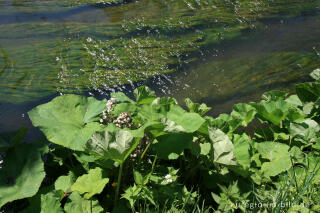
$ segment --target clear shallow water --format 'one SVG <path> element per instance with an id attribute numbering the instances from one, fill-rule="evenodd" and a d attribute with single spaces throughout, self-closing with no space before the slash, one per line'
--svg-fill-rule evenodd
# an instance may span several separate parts
<path id="1" fill-rule="evenodd" d="M 95 96 L 100 98 L 115 90 L 122 90 L 129 93 L 138 85 L 146 84 L 156 90 L 158 95 L 170 95 L 176 97 L 181 103 L 186 96 L 195 101 L 204 102 L 214 107 L 214 114 L 230 110 L 234 102 L 256 100 L 263 91 L 278 88 L 292 89 L 292 85 L 296 82 L 308 80 L 308 73 L 320 66 L 320 27 L 319 1 L 315 1 L 311 4 L 294 1 L 289 5 L 280 0 L 270 7 L 258 1 L 250 1 L 258 4 L 253 6 L 225 3 L 217 4 L 213 1 L 202 1 L 200 6 L 192 1 L 159 1 L 145 0 L 118 6 L 107 6 L 83 4 L 77 5 L 66 4 L 61 1 L 19 1 L 0 0 L 0 132 L 14 130 L 21 126 L 30 126 L 26 112 L 38 104 L 46 102 L 60 93 L 76 93 Z M 123 65 L 112 64 L 114 73 L 125 73 L 137 70 L 137 77 L 132 77 L 131 84 L 119 78 L 110 78 L 110 74 L 101 76 L 100 65 L 92 63 L 92 57 L 84 48 L 85 43 L 99 54 L 101 47 L 115 47 L 109 44 L 114 39 L 116 45 L 121 40 L 127 47 L 112 58 L 110 63 L 125 61 Z M 159 49 L 153 49 L 151 53 L 163 50 L 163 57 L 171 54 L 176 60 L 160 60 L 156 53 L 154 58 L 143 55 L 141 51 L 159 45 Z M 174 38 L 181 38 L 181 46 L 175 43 L 170 46 L 162 40 Z M 130 51 L 136 53 L 138 68 L 127 62 L 136 59 L 125 54 Z M 147 39 L 147 47 L 134 46 L 135 39 Z M 198 36 L 198 40 L 187 40 L 193 35 Z M 141 78 L 150 80 L 133 82 Z M 156 68 L 154 64 L 162 64 Z M 157 75 L 150 79 L 151 74 Z"/>

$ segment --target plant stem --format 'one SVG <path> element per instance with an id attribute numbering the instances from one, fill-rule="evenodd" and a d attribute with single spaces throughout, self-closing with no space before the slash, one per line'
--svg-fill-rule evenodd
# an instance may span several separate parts
<path id="1" fill-rule="evenodd" d="M 92 200 L 90 198 L 90 213 L 92 213 Z"/>
<path id="2" fill-rule="evenodd" d="M 120 163 L 119 173 L 118 178 L 116 190 L 115 195 L 114 203 L 114 207 L 118 206 L 117 205 L 118 200 L 119 192 L 121 181 L 123 167 L 123 163 L 124 162 Z"/>
<path id="3" fill-rule="evenodd" d="M 156 155 L 153 162 L 152 166 L 151 173 L 153 173 L 156 161 L 157 161 L 157 155 Z"/>
<path id="4" fill-rule="evenodd" d="M 144 156 L 151 144 L 151 141 L 146 147 L 141 156 L 139 162 L 141 162 L 141 160 L 142 160 Z"/>

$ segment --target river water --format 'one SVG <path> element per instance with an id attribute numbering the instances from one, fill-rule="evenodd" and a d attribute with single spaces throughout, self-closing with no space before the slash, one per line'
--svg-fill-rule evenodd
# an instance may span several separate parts
<path id="1" fill-rule="evenodd" d="M 44 103 L 61 94 L 72 93 L 94 96 L 98 98 L 108 97 L 110 91 L 123 91 L 130 95 L 135 87 L 148 84 L 160 96 L 167 95 L 175 97 L 181 104 L 186 97 L 198 102 L 203 102 L 213 107 L 212 115 L 230 111 L 234 103 L 258 100 L 262 92 L 273 89 L 285 89 L 292 93 L 294 83 L 309 80 L 308 73 L 320 66 L 320 1 L 290 1 L 286 0 L 264 1 L 252 0 L 244 1 L 178 0 L 145 0 L 135 1 L 125 4 L 94 4 L 81 1 L 27 0 L 29 1 L 0 0 L 0 132 L 12 131 L 22 126 L 31 127 L 27 112 L 38 104 Z"/>

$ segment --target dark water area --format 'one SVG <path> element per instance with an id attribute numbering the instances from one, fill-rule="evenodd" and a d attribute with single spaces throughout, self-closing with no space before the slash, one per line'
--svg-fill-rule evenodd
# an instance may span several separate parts
<path id="1" fill-rule="evenodd" d="M 274 3 L 265 3 L 268 1 L 243 1 L 242 3 L 229 1 L 162 1 L 143 0 L 124 4 L 108 5 L 84 4 L 65 4 L 61 1 L 23 1 L 18 4 L 14 1 L 0 0 L 0 132 L 13 131 L 24 125 L 30 129 L 28 138 L 33 139 L 40 133 L 32 128 L 26 112 L 38 105 L 49 101 L 54 97 L 68 92 L 101 98 L 108 98 L 111 91 L 123 91 L 129 95 L 138 85 L 146 85 L 154 89 L 159 96 L 174 96 L 180 104 L 188 97 L 197 102 L 203 102 L 214 108 L 211 115 L 230 111 L 234 103 L 256 101 L 266 91 L 273 89 L 283 89 L 293 93 L 295 83 L 311 80 L 307 75 L 313 70 L 320 67 L 320 1 L 293 1 L 289 3 L 279 0 Z"/>

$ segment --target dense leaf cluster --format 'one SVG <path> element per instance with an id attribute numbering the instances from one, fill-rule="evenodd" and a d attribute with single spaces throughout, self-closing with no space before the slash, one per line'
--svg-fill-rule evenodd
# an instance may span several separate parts
<path id="1" fill-rule="evenodd" d="M 112 101 L 100 100 L 74 95 L 63 95 L 35 108 L 28 113 L 33 125 L 42 130 L 46 138 L 31 144 L 20 143 L 25 133 L 23 128 L 14 135 L 5 135 L 0 138 L 0 150 L 6 153 L 0 175 L 0 207 L 10 209 L 19 207 L 22 212 L 98 212 L 117 211 L 121 212 L 141 210 L 148 212 L 209 212 L 213 209 L 219 212 L 295 212 L 299 211 L 314 212 L 319 211 L 319 190 L 320 178 L 319 171 L 320 129 L 319 105 L 320 89 L 320 70 L 315 70 L 311 75 L 316 81 L 296 84 L 296 95 L 290 95 L 281 91 L 273 91 L 263 94 L 261 102 L 244 103 L 236 104 L 230 114 L 222 114 L 215 118 L 204 115 L 211 109 L 204 104 L 193 103 L 190 99 L 185 99 L 186 110 L 180 106 L 174 98 L 166 97 L 156 97 L 155 93 L 146 87 L 139 87 L 134 91 L 135 101 L 120 92 L 112 93 Z"/>

